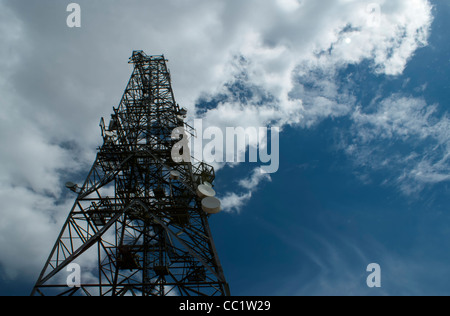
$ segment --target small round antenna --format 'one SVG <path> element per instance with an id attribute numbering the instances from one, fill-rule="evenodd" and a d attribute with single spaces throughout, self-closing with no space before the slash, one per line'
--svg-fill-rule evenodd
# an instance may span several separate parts
<path id="1" fill-rule="evenodd" d="M 78 185 L 72 182 L 68 182 L 65 184 L 66 188 L 67 188 L 76 193 L 79 193 L 77 192 L 78 188 Z"/>
<path id="2" fill-rule="evenodd" d="M 210 183 L 206 181 L 205 182 L 204 180 L 203 185 L 207 186 L 211 188 L 213 188 L 213 185 Z"/>
<path id="3" fill-rule="evenodd" d="M 221 210 L 221 205 L 220 200 L 214 197 L 207 197 L 202 200 L 202 209 L 208 214 L 218 214 Z"/>
<path id="4" fill-rule="evenodd" d="M 177 180 L 179 179 L 181 175 L 180 172 L 176 171 L 177 170 L 172 170 L 170 173 L 170 179 L 173 180 Z"/>
<path id="5" fill-rule="evenodd" d="M 115 136 L 114 133 L 115 132 L 109 131 L 105 131 L 105 136 L 111 138 L 113 138 Z"/>
<path id="6" fill-rule="evenodd" d="M 213 197 L 217 194 L 216 193 L 215 190 L 211 187 L 204 184 L 202 184 L 198 186 L 197 190 L 197 194 L 200 198 Z"/>

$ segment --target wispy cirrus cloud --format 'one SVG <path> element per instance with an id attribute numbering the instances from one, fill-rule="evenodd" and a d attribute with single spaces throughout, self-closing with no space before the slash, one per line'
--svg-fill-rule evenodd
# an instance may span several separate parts
<path id="1" fill-rule="evenodd" d="M 323 220 L 314 226 L 314 231 L 307 225 L 296 222 L 291 224 L 272 222 L 262 220 L 258 222 L 272 238 L 276 239 L 289 250 L 292 266 L 283 273 L 278 273 L 275 280 L 271 280 L 273 284 L 283 284 L 274 290 L 275 295 L 303 296 L 412 296 L 427 293 L 434 295 L 447 295 L 445 280 L 449 273 L 444 264 L 438 260 L 424 255 L 424 250 L 420 244 L 423 239 L 412 241 L 410 245 L 411 249 L 406 250 L 401 253 L 395 249 L 395 242 L 384 244 L 372 238 L 370 234 L 362 233 L 356 238 L 351 228 L 344 230 L 339 226 L 325 224 Z M 367 271 L 368 264 L 377 263 L 381 268 L 381 288 L 368 288 L 367 279 L 371 273 Z M 429 250 L 435 247 L 433 243 L 427 245 Z"/>
<path id="2" fill-rule="evenodd" d="M 352 115 L 353 124 L 351 140 L 344 146 L 346 151 L 358 166 L 377 170 L 384 169 L 392 172 L 392 178 L 387 180 L 392 184 L 398 184 L 403 192 L 407 194 L 415 193 L 422 190 L 426 185 L 431 185 L 450 180 L 450 167 L 449 163 L 450 151 L 449 131 L 450 121 L 447 113 L 440 113 L 438 105 L 428 105 L 424 99 L 400 94 L 395 94 L 385 99 L 381 100 L 376 110 L 371 112 L 366 112 L 359 106 Z"/>

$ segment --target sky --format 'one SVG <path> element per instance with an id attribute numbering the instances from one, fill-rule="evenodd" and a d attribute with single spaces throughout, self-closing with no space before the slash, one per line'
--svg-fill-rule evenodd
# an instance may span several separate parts
<path id="1" fill-rule="evenodd" d="M 450 45 L 448 38 L 450 4 L 444 0 L 189 0 L 146 1 L 140 0 L 77 1 L 81 8 L 81 28 L 70 28 L 66 25 L 68 0 L 0 0 L 0 211 L 0 295 L 29 295 L 76 197 L 63 187 L 67 181 L 83 182 L 95 158 L 97 148 L 102 142 L 99 126 L 100 117 L 108 117 L 120 101 L 132 70 L 127 62 L 133 50 L 143 50 L 150 55 L 164 54 L 168 60 L 176 101 L 190 112 L 187 120 L 202 119 L 204 127 L 279 127 L 279 170 L 271 174 L 260 174 L 258 163 L 217 163 L 215 188 L 222 202 L 223 212 L 210 218 L 211 229 L 232 295 L 450 295 L 450 216 L 449 212 L 450 150 L 450 119 L 448 113 L 450 98 Z M 381 268 L 382 288 L 368 288 L 366 266 L 376 262 Z"/>

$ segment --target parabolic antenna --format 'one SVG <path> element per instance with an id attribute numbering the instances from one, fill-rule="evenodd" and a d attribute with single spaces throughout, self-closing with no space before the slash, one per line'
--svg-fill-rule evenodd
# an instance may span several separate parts
<path id="1" fill-rule="evenodd" d="M 197 190 L 197 194 L 200 198 L 213 197 L 217 194 L 213 188 L 203 184 L 202 184 L 198 186 Z"/>
<path id="2" fill-rule="evenodd" d="M 179 179 L 181 175 L 180 172 L 176 171 L 177 170 L 172 170 L 170 173 L 170 179 L 173 180 L 177 180 Z"/>
<path id="3" fill-rule="evenodd" d="M 105 136 L 110 138 L 114 137 L 114 133 L 110 131 L 105 131 Z"/>
<path id="4" fill-rule="evenodd" d="M 207 197 L 202 200 L 202 208 L 206 213 L 211 214 L 218 214 L 221 210 L 221 205 L 220 200 L 214 197 Z"/>
<path id="5" fill-rule="evenodd" d="M 77 187 L 77 184 L 76 184 L 72 182 L 67 182 L 66 185 L 67 188 L 71 189 Z"/>
<path id="6" fill-rule="evenodd" d="M 213 188 L 212 184 L 208 182 L 204 181 L 206 182 L 203 182 L 204 185 L 209 187 L 212 188 Z"/>
<path id="7" fill-rule="evenodd" d="M 78 185 L 72 182 L 68 182 L 65 184 L 66 188 L 67 188 L 76 193 L 78 188 Z"/>

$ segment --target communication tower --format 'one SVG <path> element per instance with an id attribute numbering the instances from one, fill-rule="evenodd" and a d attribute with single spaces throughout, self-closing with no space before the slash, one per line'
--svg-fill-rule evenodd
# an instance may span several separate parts
<path id="1" fill-rule="evenodd" d="M 76 200 L 54 246 L 32 291 L 32 295 L 155 296 L 222 296 L 230 294 L 213 240 L 208 221 L 210 215 L 220 211 L 220 201 L 216 198 L 212 184 L 215 178 L 214 167 L 202 162 L 188 161 L 174 161 L 172 153 L 180 139 L 174 139 L 172 132 L 178 128 L 185 133 L 195 133 L 185 121 L 187 112 L 175 102 L 170 76 L 164 56 L 148 56 L 141 51 L 134 51 L 130 61 L 134 69 L 119 106 L 115 108 L 108 125 L 102 117 L 100 124 L 104 144 L 99 148 L 95 162 L 82 186 L 69 182 L 65 186 L 77 194 Z M 68 268 L 74 262 L 81 268 L 81 282 L 78 286 L 68 287 Z"/>

